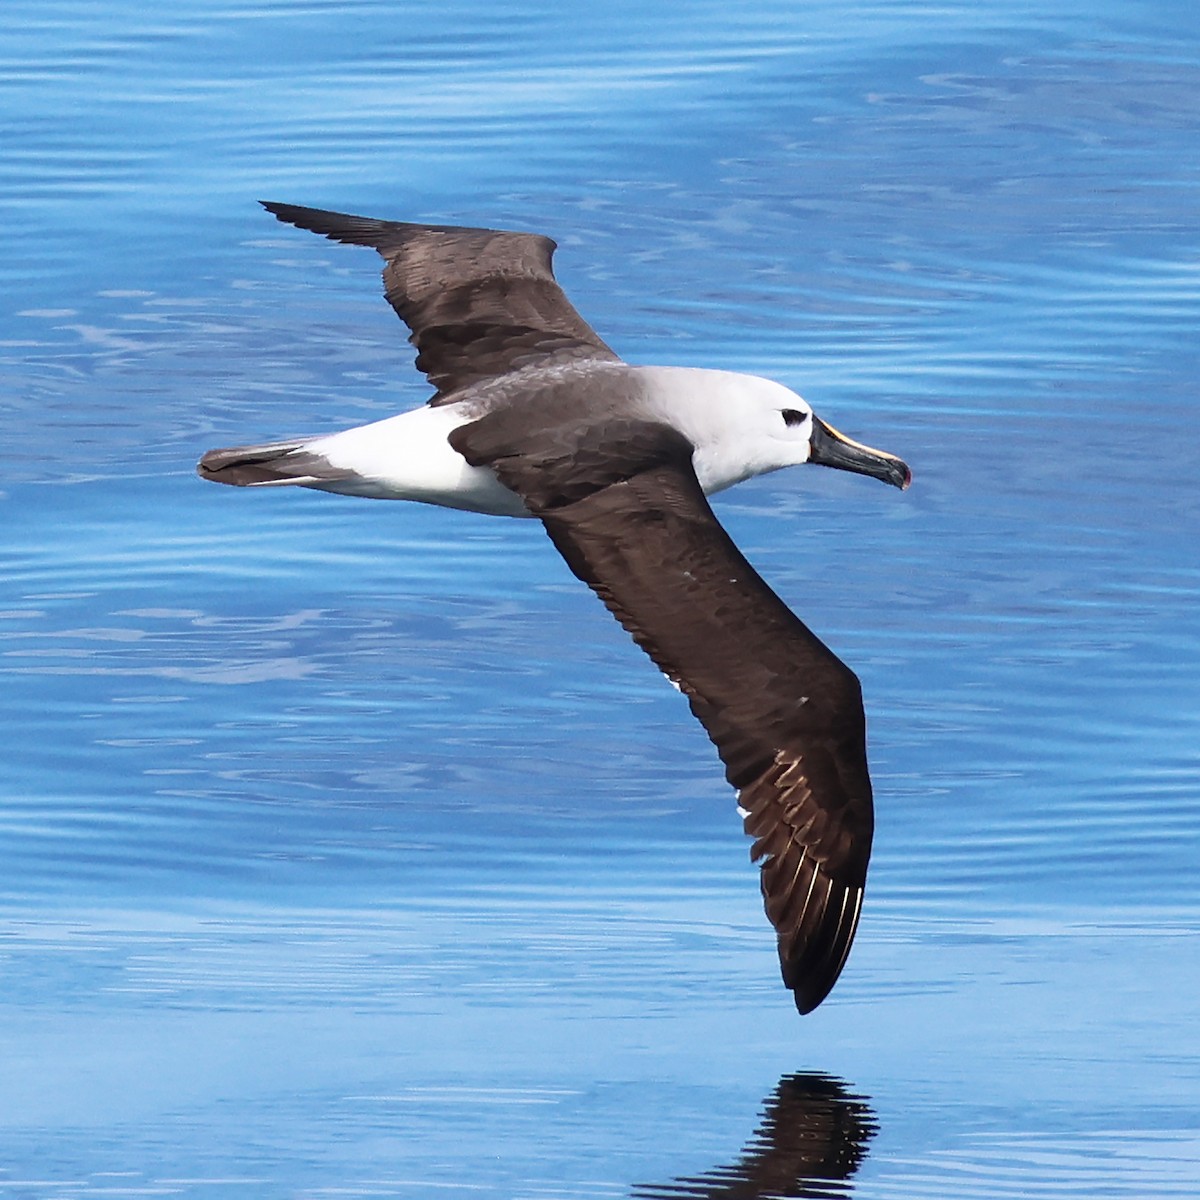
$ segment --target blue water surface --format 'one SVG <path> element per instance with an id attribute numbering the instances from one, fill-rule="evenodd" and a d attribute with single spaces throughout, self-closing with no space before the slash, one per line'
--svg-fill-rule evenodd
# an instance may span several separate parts
<path id="1" fill-rule="evenodd" d="M 189 1 L 159 10 L 128 0 L 8 0 L 0 49 L 0 980 L 0 1199 L 178 1196 L 193 1200 L 463 1196 L 518 1200 L 614 1197 L 1191 1197 L 1200 1193 L 1200 494 L 1196 452 L 1200 366 L 1200 18 L 1176 0 L 592 4 Z M 192 466 L 206 448 L 344 428 L 418 404 L 429 394 L 379 288 L 377 257 L 280 226 L 254 204 L 260 197 L 399 218 L 539 230 L 558 240 L 558 277 L 599 333 L 630 361 L 734 368 L 780 378 L 842 430 L 907 458 L 916 480 L 905 494 L 842 473 L 802 469 L 757 479 L 716 500 L 718 515 L 774 587 L 863 679 L 879 827 L 865 912 L 843 980 L 816 1014 L 799 1019 L 783 987 L 731 791 L 688 709 L 559 559 L 536 524 L 288 490 L 248 493 L 203 485 Z"/>

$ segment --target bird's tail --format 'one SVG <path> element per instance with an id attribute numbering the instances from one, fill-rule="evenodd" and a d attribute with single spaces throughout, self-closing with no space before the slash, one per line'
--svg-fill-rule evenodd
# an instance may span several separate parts
<path id="1" fill-rule="evenodd" d="M 293 440 L 259 445 L 213 449 L 204 454 L 197 466 L 197 473 L 204 479 L 239 487 L 295 485 L 322 488 L 351 477 L 353 472 L 334 467 L 322 456 L 308 451 L 309 442 L 305 440 Z"/>

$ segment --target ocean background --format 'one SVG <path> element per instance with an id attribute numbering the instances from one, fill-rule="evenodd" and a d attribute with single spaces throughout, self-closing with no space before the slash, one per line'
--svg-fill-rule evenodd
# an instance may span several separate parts
<path id="1" fill-rule="evenodd" d="M 1177 0 L 667 3 L 185 1 L 159 10 L 128 0 L 8 0 L 0 58 L 0 1200 L 179 1197 L 189 1200 L 730 1198 L 1195 1197 L 1200 1190 L 1200 9 Z M 537 524 L 294 490 L 244 492 L 204 485 L 193 466 L 206 448 L 340 429 L 420 404 L 429 393 L 380 289 L 377 256 L 278 225 L 259 198 L 410 220 L 536 230 L 558 240 L 557 274 L 584 317 L 630 362 L 733 368 L 781 379 L 847 434 L 905 457 L 915 476 L 906 494 L 839 472 L 795 469 L 749 482 L 716 500 L 718 516 L 774 588 L 863 679 L 879 822 L 863 920 L 842 981 L 818 1012 L 800 1019 L 783 987 L 731 790 L 687 707 L 563 564 Z"/>

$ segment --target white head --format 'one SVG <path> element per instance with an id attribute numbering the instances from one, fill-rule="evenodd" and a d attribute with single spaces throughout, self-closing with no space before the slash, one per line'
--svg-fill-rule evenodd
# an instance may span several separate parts
<path id="1" fill-rule="evenodd" d="M 642 368 L 651 377 L 652 392 L 663 400 L 664 414 L 696 447 L 693 461 L 704 492 L 713 493 L 760 474 L 810 462 L 868 474 L 902 488 L 907 487 L 911 474 L 902 460 L 849 439 L 819 419 L 801 396 L 779 383 L 764 378 L 732 372 L 684 368 Z"/>

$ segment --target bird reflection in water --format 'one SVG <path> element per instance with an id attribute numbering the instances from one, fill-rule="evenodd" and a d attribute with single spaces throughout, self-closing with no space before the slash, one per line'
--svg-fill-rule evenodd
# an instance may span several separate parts
<path id="1" fill-rule="evenodd" d="M 850 1196 L 852 1179 L 866 1155 L 868 1143 L 879 1128 L 866 1098 L 850 1093 L 842 1082 L 826 1074 L 786 1074 L 764 1104 L 760 1124 L 737 1160 L 696 1177 L 680 1177 L 667 1184 L 636 1185 L 631 1200 L 801 1200 Z"/>

